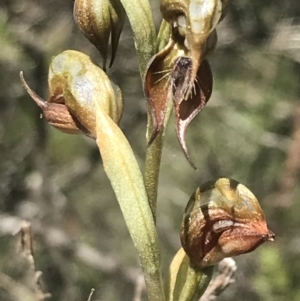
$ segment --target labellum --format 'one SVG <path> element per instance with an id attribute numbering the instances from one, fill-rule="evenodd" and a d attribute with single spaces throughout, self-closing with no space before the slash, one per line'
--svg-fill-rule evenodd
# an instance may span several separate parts
<path id="1" fill-rule="evenodd" d="M 210 181 L 199 187 L 193 195 L 188 203 L 186 208 L 181 231 L 181 243 L 186 253 L 194 265 L 201 268 L 214 265 L 225 257 L 229 257 L 250 252 L 266 241 L 273 241 L 275 236 L 273 232 L 268 230 L 264 214 L 256 198 L 248 188 L 233 179 L 222 178 L 215 181 Z"/>
<path id="2" fill-rule="evenodd" d="M 88 56 L 80 52 L 68 50 L 53 58 L 49 70 L 48 82 L 50 95 L 47 102 L 42 99 L 32 91 L 25 81 L 21 72 L 21 80 L 26 90 L 33 99 L 42 110 L 46 119 L 51 125 L 60 130 L 67 133 L 76 134 L 83 133 L 94 139 L 96 138 L 96 102 L 102 110 L 117 124 L 122 116 L 123 108 L 123 99 L 121 91 L 118 86 L 111 82 L 106 73 L 93 63 Z"/>

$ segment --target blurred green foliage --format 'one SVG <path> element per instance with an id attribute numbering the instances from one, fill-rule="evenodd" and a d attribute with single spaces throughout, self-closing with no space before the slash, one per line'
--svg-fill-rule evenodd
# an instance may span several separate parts
<path id="1" fill-rule="evenodd" d="M 47 98 L 47 71 L 50 58 L 66 49 L 76 49 L 88 54 L 97 62 L 101 62 L 100 56 L 84 37 L 74 23 L 72 15 L 72 1 L 2 0 L 0 4 L 0 159 L 0 301 L 19 301 L 5 281 L 18 281 L 20 287 L 27 288 L 30 281 L 26 275 L 26 266 L 18 251 L 18 237 L 11 236 L 17 227 L 19 219 L 31 221 L 33 228 L 36 266 L 43 274 L 44 291 L 52 293 L 52 300 L 86 301 L 93 286 L 96 290 L 92 300 L 133 300 L 134 293 L 139 272 L 137 257 L 109 182 L 104 173 L 98 150 L 92 141 L 84 137 L 65 135 L 51 128 L 40 117 L 40 111 L 22 88 L 18 72 L 22 70 L 31 87 L 42 97 Z M 299 21 L 300 7 L 298 1 L 236 1 L 230 1 L 228 17 L 218 26 L 219 45 L 210 59 L 214 76 L 214 92 L 208 105 L 189 127 L 187 138 L 191 155 L 199 170 L 193 171 L 181 152 L 173 127 L 168 128 L 162 163 L 157 220 L 162 252 L 164 274 L 179 245 L 179 231 L 184 208 L 190 196 L 199 184 L 220 176 L 232 177 L 248 186 L 258 197 L 266 214 L 270 227 L 277 235 L 274 244 L 265 245 L 253 253 L 237 258 L 238 269 L 235 282 L 218 300 L 272 301 L 287 300 L 299 301 L 300 239 L 299 168 L 300 144 L 295 133 L 300 130 L 296 125 L 300 91 L 299 42 Z M 127 21 L 122 34 L 116 60 L 109 74 L 125 93 L 125 111 L 121 126 L 132 145 L 140 162 L 144 162 L 145 144 L 146 109 L 130 27 Z M 159 2 L 153 0 L 152 4 L 158 27 L 159 21 Z M 291 167 L 295 169 L 288 184 L 284 182 Z M 294 162 L 286 164 L 296 152 Z"/>

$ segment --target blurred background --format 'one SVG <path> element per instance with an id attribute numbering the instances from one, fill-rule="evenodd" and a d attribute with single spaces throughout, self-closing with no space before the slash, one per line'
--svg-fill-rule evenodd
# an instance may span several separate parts
<path id="1" fill-rule="evenodd" d="M 36 269 L 42 271 L 42 289 L 52 294 L 52 300 L 86 301 L 92 288 L 96 289 L 92 300 L 133 300 L 140 274 L 139 263 L 110 184 L 103 170 L 101 159 L 94 142 L 86 137 L 63 134 L 52 128 L 40 117 L 41 111 L 22 88 L 19 77 L 21 70 L 32 89 L 44 98 L 48 98 L 47 83 L 48 66 L 52 57 L 67 49 L 76 49 L 88 54 L 97 62 L 101 63 L 100 54 L 84 37 L 75 24 L 72 13 L 73 0 L 0 0 L 0 259 L 0 301 L 32 300 L 33 280 L 28 274 L 29 265 L 20 254 L 20 224 L 24 219 L 32 224 Z M 185 204 L 198 185 L 221 176 L 234 178 L 249 187 L 259 199 L 267 218 L 269 226 L 276 234 L 275 242 L 265 244 L 254 252 L 237 258 L 236 281 L 217 300 L 272 301 L 300 301 L 300 217 L 299 186 L 300 150 L 300 6 L 298 0 L 282 1 L 277 0 L 269 1 L 231 0 L 227 18 L 218 26 L 219 41 L 217 48 L 210 58 L 214 79 L 213 95 L 207 106 L 188 128 L 187 141 L 191 155 L 199 171 L 194 171 L 187 162 L 177 141 L 172 119 L 167 133 L 162 161 L 157 218 L 164 273 L 180 245 L 179 231 Z M 126 20 L 114 66 L 109 71 L 109 75 L 123 90 L 125 97 L 125 110 L 121 125 L 133 148 L 142 168 L 145 152 L 146 109 L 130 27 Z M 160 21 L 159 0 L 152 0 L 157 27 Z"/>

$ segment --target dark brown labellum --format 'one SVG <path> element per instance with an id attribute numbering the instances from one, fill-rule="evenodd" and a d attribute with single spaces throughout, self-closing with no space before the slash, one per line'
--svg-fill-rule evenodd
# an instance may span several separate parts
<path id="1" fill-rule="evenodd" d="M 175 62 L 175 64 L 171 75 L 172 81 L 172 86 L 173 100 L 176 102 L 180 102 L 185 99 L 186 99 L 190 84 L 191 79 L 192 63 L 191 59 L 187 57 L 179 57 Z"/>

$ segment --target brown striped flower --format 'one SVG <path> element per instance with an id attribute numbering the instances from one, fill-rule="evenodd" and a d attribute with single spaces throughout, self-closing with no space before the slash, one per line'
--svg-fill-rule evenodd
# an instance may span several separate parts
<path id="1" fill-rule="evenodd" d="M 181 242 L 184 249 L 193 264 L 201 268 L 215 264 L 226 257 L 230 257 L 250 252 L 254 250 L 263 243 L 267 241 L 273 241 L 275 236 L 273 232 L 268 229 L 264 214 L 256 198 L 250 190 L 240 183 L 234 180 L 225 178 L 221 178 L 216 181 L 211 181 L 200 186 L 192 196 L 186 208 L 181 231 Z"/>

